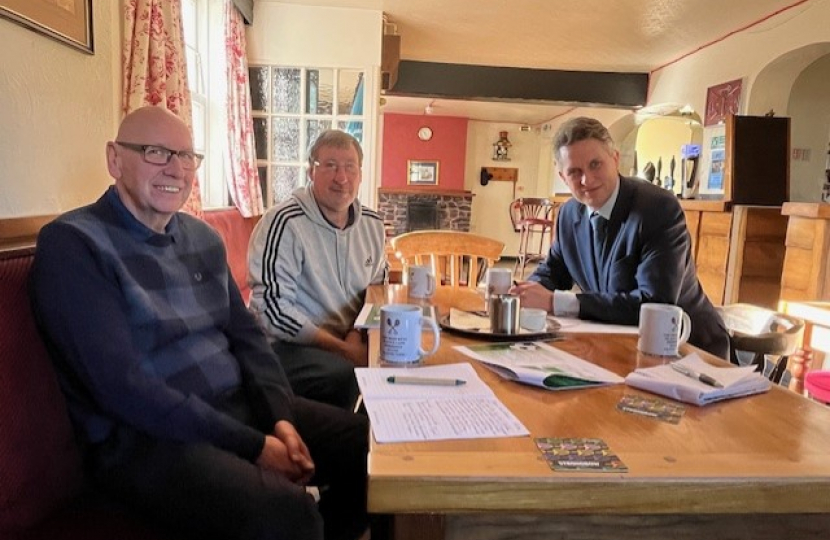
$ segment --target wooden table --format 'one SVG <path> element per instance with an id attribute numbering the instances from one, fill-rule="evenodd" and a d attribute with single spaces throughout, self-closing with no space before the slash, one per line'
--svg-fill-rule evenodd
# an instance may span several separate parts
<path id="1" fill-rule="evenodd" d="M 622 538 L 620 527 L 634 527 L 637 539 L 662 538 L 796 538 L 827 537 L 830 524 L 830 409 L 776 386 L 766 394 L 702 407 L 688 406 L 679 426 L 616 411 L 615 406 L 624 394 L 640 392 L 622 385 L 600 388 L 553 392 L 506 381 L 476 364 L 477 372 L 532 433 L 530 438 L 519 438 L 380 444 L 372 440 L 369 457 L 369 511 L 392 514 L 436 514 L 430 518 L 416 518 L 416 531 L 401 517 L 395 529 L 398 538 L 572 538 Z M 601 437 L 629 468 L 629 473 L 554 473 L 541 458 L 532 437 Z M 624 375 L 639 366 L 653 365 L 661 360 L 637 353 L 635 335 L 571 336 L 553 345 Z M 444 314 L 450 306 L 478 310 L 483 302 L 476 293 L 444 287 L 439 289 L 433 301 Z M 429 364 L 462 362 L 470 360 L 451 347 L 473 341 L 443 331 L 440 351 L 428 360 Z M 407 302 L 404 286 L 371 287 L 366 301 L 376 303 Z M 370 364 L 377 365 L 379 331 L 370 331 Z M 708 360 L 719 361 L 701 352 Z"/>

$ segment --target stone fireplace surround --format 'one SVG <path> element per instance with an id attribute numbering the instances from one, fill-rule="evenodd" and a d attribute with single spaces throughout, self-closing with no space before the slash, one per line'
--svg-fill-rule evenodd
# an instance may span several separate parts
<path id="1" fill-rule="evenodd" d="M 445 190 L 438 188 L 386 188 L 380 187 L 378 191 L 378 211 L 387 227 L 387 235 L 394 236 L 408 232 L 408 203 L 411 199 L 421 202 L 434 202 L 437 207 L 438 220 L 438 228 L 468 232 L 470 229 L 473 192 L 462 190 Z"/>

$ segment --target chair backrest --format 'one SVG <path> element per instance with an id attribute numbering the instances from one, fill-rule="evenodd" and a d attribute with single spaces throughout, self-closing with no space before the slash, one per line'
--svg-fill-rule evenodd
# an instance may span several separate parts
<path id="1" fill-rule="evenodd" d="M 402 261 L 405 276 L 408 266 L 415 264 L 430 264 L 438 285 L 463 286 L 475 288 L 485 269 L 494 265 L 499 259 L 504 249 L 504 242 L 466 232 L 446 230 L 430 230 L 405 233 L 390 239 L 396 256 Z"/>
<path id="2" fill-rule="evenodd" d="M 772 368 L 767 374 L 773 382 L 780 382 L 785 369 L 787 357 L 795 352 L 802 340 L 805 325 L 803 320 L 792 316 L 757 306 L 738 303 L 718 308 L 730 335 L 731 354 L 733 363 L 739 363 L 737 353 L 743 351 L 754 355 L 753 362 L 763 371 L 769 356 L 777 357 L 773 361 Z"/>
<path id="3" fill-rule="evenodd" d="M 546 198 L 519 198 L 510 203 L 510 215 L 512 224 L 515 232 L 519 232 L 523 221 L 529 220 L 552 221 L 552 215 L 555 204 Z"/>

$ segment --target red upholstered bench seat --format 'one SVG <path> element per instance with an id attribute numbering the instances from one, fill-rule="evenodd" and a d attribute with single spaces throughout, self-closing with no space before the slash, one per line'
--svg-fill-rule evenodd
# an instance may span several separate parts
<path id="1" fill-rule="evenodd" d="M 247 253 L 250 237 L 259 217 L 244 218 L 236 208 L 224 208 L 204 211 L 204 220 L 214 228 L 223 238 L 227 252 L 228 261 L 232 275 L 242 294 L 243 299 L 247 302 L 250 296 L 250 290 L 247 283 Z"/>
<path id="2" fill-rule="evenodd" d="M 4 540 L 54 540 L 61 539 L 108 540 L 119 539 L 142 540 L 162 540 L 161 536 L 136 523 L 114 505 L 100 501 L 85 489 L 79 453 L 75 443 L 65 403 L 51 361 L 39 336 L 31 313 L 27 289 L 28 274 L 32 263 L 34 249 L 30 247 L 0 252 L 0 537 Z"/>

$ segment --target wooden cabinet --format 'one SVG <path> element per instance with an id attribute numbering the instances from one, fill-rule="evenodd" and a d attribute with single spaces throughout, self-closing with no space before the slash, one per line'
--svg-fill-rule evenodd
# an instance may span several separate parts
<path id="1" fill-rule="evenodd" d="M 785 117 L 762 117 L 733 115 L 726 120 L 726 138 L 724 199 L 734 204 L 749 205 L 780 206 L 789 199 L 789 177 L 790 119 Z"/>
<path id="2" fill-rule="evenodd" d="M 786 250 L 782 278 L 781 299 L 789 301 L 830 301 L 830 282 L 828 284 L 827 263 L 830 252 L 830 205 L 818 203 L 787 203 L 783 205 L 782 213 L 789 218 L 786 240 Z"/>
<path id="3" fill-rule="evenodd" d="M 786 216 L 782 216 L 780 207 L 771 207 L 740 205 L 732 206 L 721 201 L 707 201 L 690 200 L 681 202 L 692 241 L 692 252 L 695 260 L 698 277 L 705 292 L 715 306 L 739 302 L 744 302 L 774 309 L 779 299 L 781 275 L 784 256 L 784 242 L 787 225 Z"/>

